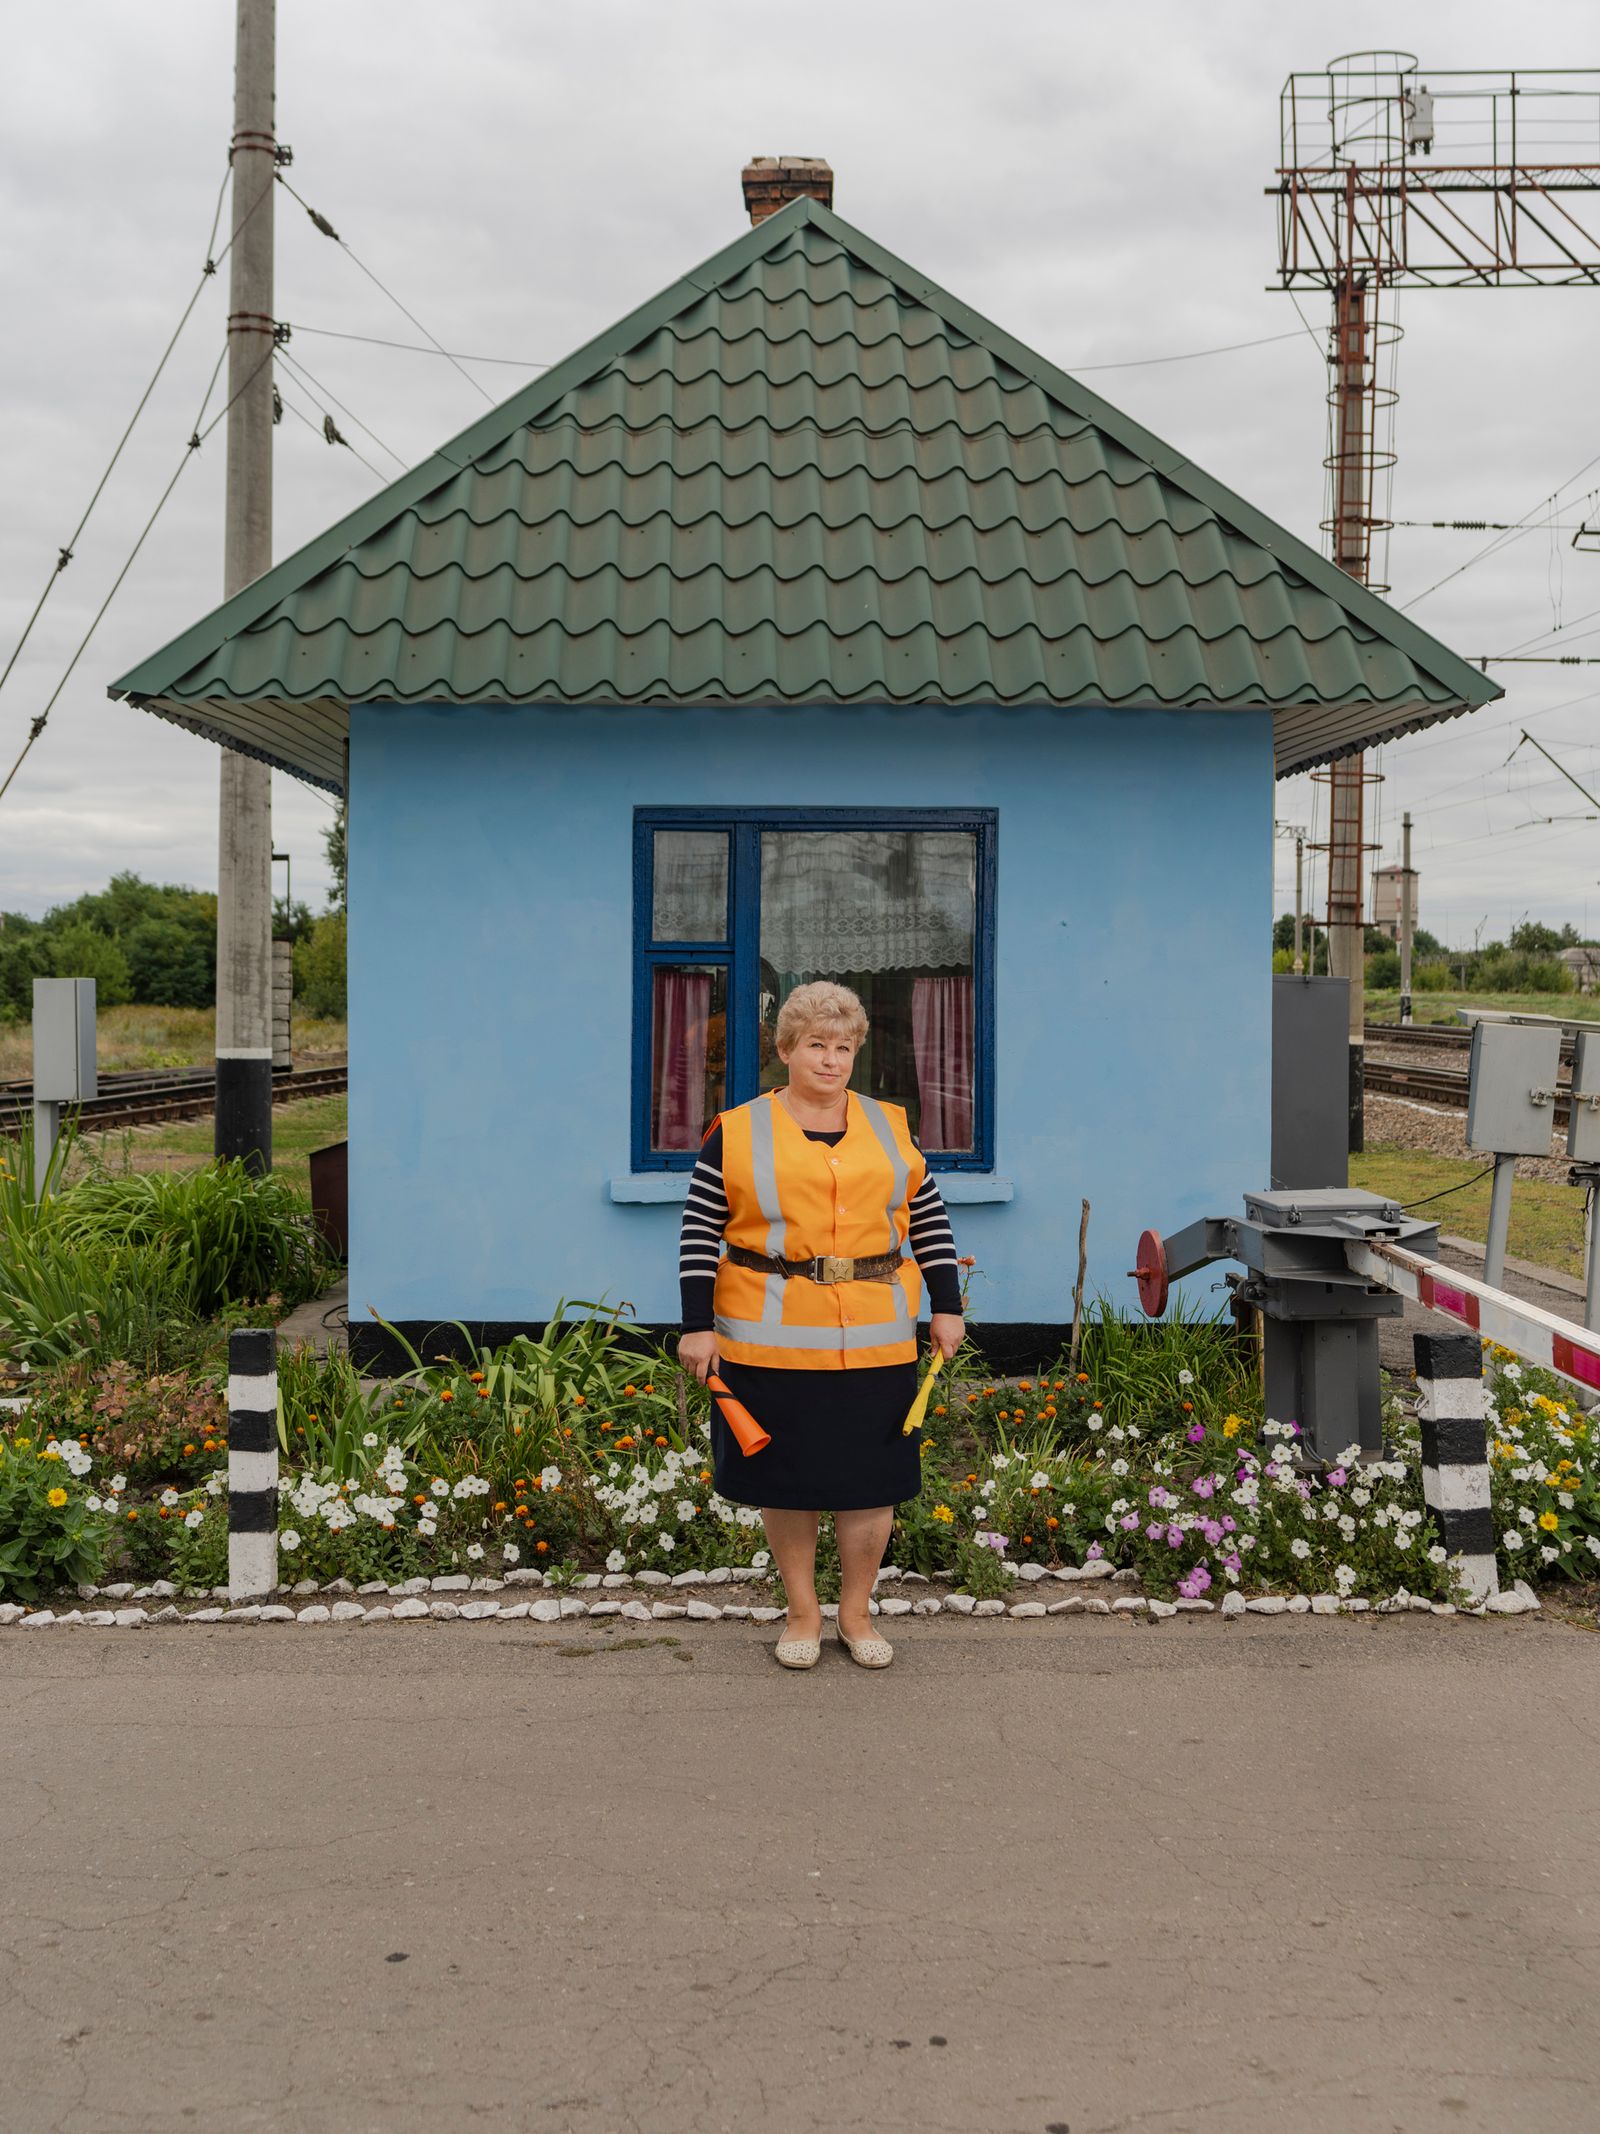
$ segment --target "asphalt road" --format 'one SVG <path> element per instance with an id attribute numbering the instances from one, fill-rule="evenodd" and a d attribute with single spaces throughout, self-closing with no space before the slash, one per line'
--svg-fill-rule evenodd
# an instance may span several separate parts
<path id="1" fill-rule="evenodd" d="M 1 1633 L 0 2124 L 7 2134 L 506 2129 L 601 2134 L 731 2134 L 844 2129 L 883 2134 L 1292 2134 L 1594 2128 L 1600 2123 L 1600 1850 L 1595 1812 L 1600 1726 L 1592 1636 L 1552 1622 L 1403 1618 L 899 1624 L 900 1661 L 881 1676 L 854 1670 L 833 1647 L 812 1675 L 781 1674 L 756 1626 L 669 1626 L 683 1637 L 469 1624 Z"/>

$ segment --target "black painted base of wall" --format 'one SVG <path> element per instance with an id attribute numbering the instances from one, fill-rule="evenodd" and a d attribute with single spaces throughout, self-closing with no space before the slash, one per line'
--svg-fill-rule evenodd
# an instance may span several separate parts
<path id="1" fill-rule="evenodd" d="M 271 1170 L 273 1071 L 270 1057 L 248 1059 L 226 1058 L 216 1060 L 214 1154 L 221 1160 L 242 1159 L 249 1170 L 262 1175 Z"/>
<path id="2" fill-rule="evenodd" d="M 1058 1358 L 1070 1342 L 1070 1324 L 1011 1323 L 973 1324 L 969 1331 L 987 1366 L 997 1374 L 1027 1373 Z M 348 1330 L 350 1354 L 362 1373 L 386 1378 L 412 1368 L 410 1356 L 388 1328 L 375 1322 L 351 1321 Z M 402 1320 L 393 1323 L 396 1330 L 428 1364 L 440 1358 L 463 1361 L 470 1352 L 458 1323 Z M 545 1322 L 470 1322 L 465 1323 L 474 1343 L 495 1348 L 522 1334 L 537 1339 L 543 1335 Z M 628 1322 L 617 1325 L 617 1336 L 624 1345 L 642 1348 L 677 1339 L 677 1325 L 647 1325 Z"/>

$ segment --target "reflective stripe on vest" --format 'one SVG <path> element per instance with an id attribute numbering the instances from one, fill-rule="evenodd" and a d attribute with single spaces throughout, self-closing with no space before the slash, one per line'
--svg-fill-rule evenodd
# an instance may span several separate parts
<path id="1" fill-rule="evenodd" d="M 848 1093 L 845 1135 L 834 1147 L 810 1140 L 775 1096 L 762 1097 L 723 1115 L 723 1180 L 731 1209 L 725 1234 L 730 1244 L 799 1262 L 821 1256 L 872 1257 L 904 1250 L 909 1228 L 909 1203 L 927 1172 L 901 1108 Z M 863 1367 L 913 1360 L 922 1278 L 910 1259 L 890 1281 L 826 1284 L 734 1266 L 724 1259 L 716 1278 L 715 1317 L 719 1340 L 730 1361 L 809 1369 Z"/>

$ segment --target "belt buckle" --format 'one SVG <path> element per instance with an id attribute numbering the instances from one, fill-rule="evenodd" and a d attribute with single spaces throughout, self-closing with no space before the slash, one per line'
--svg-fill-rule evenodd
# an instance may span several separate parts
<path id="1" fill-rule="evenodd" d="M 854 1263 L 853 1258 L 838 1256 L 818 1256 L 816 1264 L 819 1270 L 817 1281 L 827 1284 L 837 1284 L 853 1279 Z"/>

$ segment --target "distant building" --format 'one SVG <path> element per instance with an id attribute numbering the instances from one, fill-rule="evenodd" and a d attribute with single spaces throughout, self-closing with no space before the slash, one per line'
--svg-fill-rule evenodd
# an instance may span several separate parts
<path id="1" fill-rule="evenodd" d="M 1401 915 L 1404 907 L 1402 886 L 1406 879 L 1406 870 L 1397 865 L 1375 871 L 1373 879 L 1372 924 L 1395 941 L 1399 939 Z M 1418 922 L 1418 870 L 1412 869 L 1409 876 L 1409 905 L 1412 933 L 1414 939 Z"/>
<path id="2" fill-rule="evenodd" d="M 1576 990 L 1581 993 L 1590 993 L 1600 989 L 1600 947 L 1585 944 L 1568 947 L 1559 952 L 1559 959 L 1571 974 Z"/>

